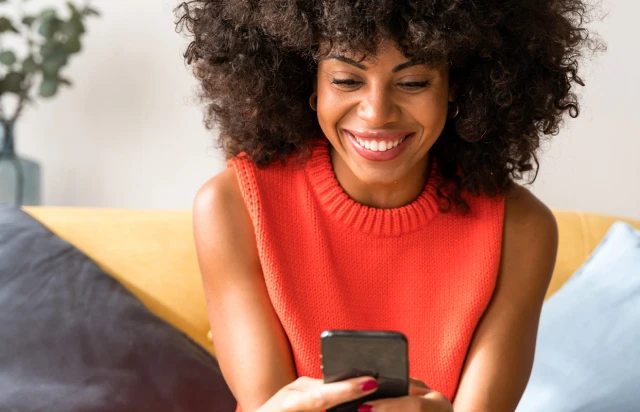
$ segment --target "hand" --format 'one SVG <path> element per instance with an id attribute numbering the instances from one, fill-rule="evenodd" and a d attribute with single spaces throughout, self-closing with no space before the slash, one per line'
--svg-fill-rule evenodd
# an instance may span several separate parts
<path id="1" fill-rule="evenodd" d="M 409 395 L 405 397 L 378 400 L 367 402 L 359 407 L 359 412 L 391 412 L 404 411 L 409 412 L 413 411 L 418 412 L 453 412 L 453 406 L 444 395 L 430 389 L 422 381 L 411 378 L 410 380 Z"/>
<path id="2" fill-rule="evenodd" d="M 378 387 L 377 382 L 371 377 L 360 377 L 338 382 L 325 384 L 322 379 L 314 379 L 307 377 L 301 377 L 281 389 L 262 406 L 258 412 L 319 412 L 346 402 L 354 400 L 374 392 Z"/>

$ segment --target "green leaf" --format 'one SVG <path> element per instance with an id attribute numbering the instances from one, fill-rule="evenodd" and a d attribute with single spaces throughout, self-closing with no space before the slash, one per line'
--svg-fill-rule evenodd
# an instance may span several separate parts
<path id="1" fill-rule="evenodd" d="M 68 86 L 72 86 L 73 84 L 70 80 L 62 77 L 59 77 L 58 79 L 60 84 L 63 84 Z"/>
<path id="2" fill-rule="evenodd" d="M 3 51 L 5 52 L 0 52 L 0 63 L 10 66 L 12 65 L 16 62 L 16 58 L 15 54 L 11 51 Z"/>
<path id="3" fill-rule="evenodd" d="M 87 6 L 83 9 L 82 14 L 86 16 L 101 16 L 101 13 L 95 9 L 92 8 Z"/>
<path id="4" fill-rule="evenodd" d="M 44 73 L 55 76 L 60 69 L 62 67 L 68 63 L 69 53 L 67 52 L 65 44 L 55 40 L 53 41 L 48 41 L 40 47 L 40 53 L 42 57 L 42 69 Z"/>
<path id="5" fill-rule="evenodd" d="M 62 32 L 70 38 L 73 37 L 78 37 L 86 32 L 85 27 L 80 17 L 75 17 L 67 21 L 62 24 Z"/>
<path id="6" fill-rule="evenodd" d="M 22 94 L 22 83 L 25 77 L 22 73 L 14 72 L 13 71 L 8 73 L 2 81 L 1 84 L 4 91 L 18 94 Z"/>
<path id="7" fill-rule="evenodd" d="M 50 20 L 55 18 L 57 17 L 57 13 L 55 9 L 51 8 L 47 8 L 47 9 L 42 10 L 39 15 L 38 18 L 44 21 Z"/>
<path id="8" fill-rule="evenodd" d="M 44 60 L 45 60 L 56 54 L 58 51 L 59 43 L 58 43 L 54 41 L 49 41 L 41 45 L 40 50 L 40 54 L 42 55 L 43 59 Z"/>
<path id="9" fill-rule="evenodd" d="M 57 77 L 44 76 L 40 85 L 39 92 L 40 96 L 45 97 L 53 97 L 57 92 L 59 83 Z"/>
<path id="10" fill-rule="evenodd" d="M 76 37 L 72 38 L 68 38 L 70 39 L 65 43 L 65 50 L 70 54 L 72 54 L 77 53 L 81 51 L 81 44 L 80 40 Z"/>
<path id="11" fill-rule="evenodd" d="M 38 64 L 36 62 L 34 58 L 34 56 L 29 56 L 23 61 L 22 66 L 22 71 L 25 73 L 32 73 L 36 72 L 40 68 Z"/>
<path id="12" fill-rule="evenodd" d="M 73 15 L 80 15 L 80 13 L 76 6 L 72 2 L 68 2 L 66 3 L 72 14 Z"/>
<path id="13" fill-rule="evenodd" d="M 68 58 L 67 55 L 58 55 L 44 61 L 42 65 L 42 70 L 45 75 L 56 76 L 63 66 L 64 67 L 68 62 Z"/>
<path id="14" fill-rule="evenodd" d="M 62 20 L 55 18 L 51 18 L 53 19 L 48 19 L 43 21 L 40 26 L 38 32 L 43 36 L 48 39 L 52 39 L 57 31 L 58 32 L 63 22 Z"/>
<path id="15" fill-rule="evenodd" d="M 19 32 L 14 26 L 12 22 L 12 21 L 5 17 L 0 17 L 0 33 L 2 33 L 10 31 L 15 33 L 19 33 Z"/>
<path id="16" fill-rule="evenodd" d="M 22 23 L 25 25 L 30 27 L 35 21 L 36 19 L 36 17 L 32 16 L 26 16 L 22 19 Z"/>

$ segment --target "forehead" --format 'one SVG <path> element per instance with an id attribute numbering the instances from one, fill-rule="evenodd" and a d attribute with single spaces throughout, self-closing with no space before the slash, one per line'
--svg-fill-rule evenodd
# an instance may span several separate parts
<path id="1" fill-rule="evenodd" d="M 319 65 L 324 61 L 329 62 L 339 62 L 341 57 L 343 62 L 346 61 L 352 64 L 356 64 L 362 68 L 374 68 L 387 69 L 411 63 L 425 67 L 430 70 L 443 71 L 448 71 L 448 66 L 446 56 L 434 55 L 425 52 L 423 56 L 415 56 L 409 53 L 411 49 L 408 45 L 403 51 L 395 40 L 384 40 L 378 42 L 367 50 L 352 47 L 348 44 L 339 44 L 326 41 L 320 42 L 316 60 Z"/>
<path id="2" fill-rule="evenodd" d="M 403 54 L 396 43 L 390 40 L 386 40 L 371 46 L 366 50 L 355 48 L 347 44 L 337 44 L 326 41 L 320 42 L 319 53 L 321 59 L 329 56 L 336 55 L 343 56 L 352 60 L 373 65 L 377 64 L 381 58 L 387 59 L 391 58 L 397 60 L 406 61 L 411 58 Z"/>

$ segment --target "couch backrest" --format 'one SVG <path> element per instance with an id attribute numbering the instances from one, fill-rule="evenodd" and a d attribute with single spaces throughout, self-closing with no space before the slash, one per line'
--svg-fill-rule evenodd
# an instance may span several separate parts
<path id="1" fill-rule="evenodd" d="M 94 260 L 108 273 L 117 279 L 153 311 L 181 330 L 213 354 L 213 349 L 207 336 L 209 328 L 204 295 L 193 240 L 191 212 L 186 210 L 174 211 L 160 211 L 78 208 L 26 207 L 24 209 L 59 236 L 73 244 Z M 556 291 L 586 259 L 614 221 L 624 219 L 577 212 L 555 211 L 560 235 L 560 244 L 556 266 L 548 296 Z M 627 220 L 640 229 L 640 223 Z"/>
<path id="2" fill-rule="evenodd" d="M 640 221 L 590 213 L 571 211 L 554 210 L 554 214 L 558 223 L 559 239 L 558 254 L 553 276 L 547 295 L 548 297 L 555 293 L 570 276 L 582 265 L 604 236 L 612 224 L 616 221 L 625 221 L 640 229 Z"/>

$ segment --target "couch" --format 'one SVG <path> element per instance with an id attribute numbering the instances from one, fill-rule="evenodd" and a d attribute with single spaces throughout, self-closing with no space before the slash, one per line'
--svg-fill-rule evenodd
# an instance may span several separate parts
<path id="1" fill-rule="evenodd" d="M 158 211 L 87 208 L 25 207 L 22 209 L 35 218 L 57 235 L 71 243 L 91 258 L 105 271 L 116 279 L 137 297 L 153 312 L 183 332 L 210 353 L 215 356 L 209 333 L 209 324 L 193 239 L 191 212 L 186 210 Z M 615 220 L 623 220 L 640 229 L 640 221 L 580 212 L 555 210 L 559 231 L 559 251 L 555 269 L 547 297 L 555 293 L 587 258 Z"/>

